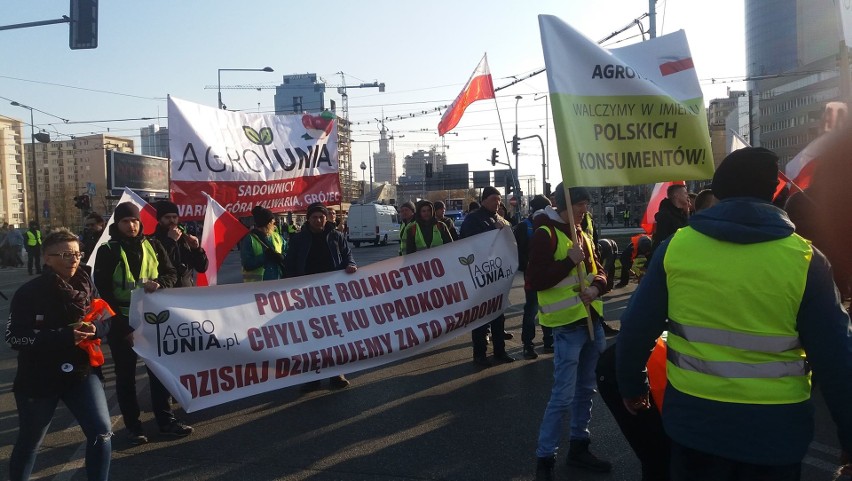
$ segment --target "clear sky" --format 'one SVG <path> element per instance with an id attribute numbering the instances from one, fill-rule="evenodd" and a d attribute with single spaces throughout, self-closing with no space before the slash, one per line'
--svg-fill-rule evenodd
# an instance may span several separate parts
<path id="1" fill-rule="evenodd" d="M 55 134 L 85 135 L 107 131 L 139 140 L 139 128 L 156 121 L 115 121 L 128 118 L 162 117 L 157 123 L 166 125 L 166 94 L 215 106 L 216 92 L 217 68 L 273 68 L 275 72 L 222 72 L 222 85 L 243 84 L 276 85 L 284 74 L 316 73 L 337 86 L 344 71 L 347 84 L 377 81 L 386 83 L 386 93 L 373 89 L 349 89 L 350 120 L 354 122 L 353 166 L 368 158 L 366 141 L 378 139 L 377 118 L 418 113 L 448 104 L 454 99 L 486 51 L 496 88 L 544 67 L 537 14 L 554 14 L 597 42 L 647 12 L 648 0 L 579 1 L 437 0 L 426 2 L 382 0 L 356 2 L 331 0 L 323 2 L 272 0 L 239 1 L 229 0 L 100 0 L 99 48 L 73 51 L 68 48 L 68 25 L 55 25 L 0 32 L 0 114 L 28 121 L 28 111 L 10 105 L 8 98 L 76 123 L 70 124 L 36 111 L 35 126 Z M 665 0 L 657 2 L 657 35 L 685 29 L 706 101 L 726 95 L 726 88 L 742 89 L 745 70 L 743 0 L 699 2 L 692 0 Z M 547 91 L 546 74 L 541 74 L 497 93 L 497 108 L 493 100 L 474 103 L 445 143 L 449 163 L 468 163 L 471 170 L 490 170 L 490 149 L 498 147 L 505 161 L 498 110 L 506 140 L 514 134 L 516 100 L 520 136 L 545 133 L 545 100 L 533 100 Z M 385 124 L 393 133 L 400 173 L 403 156 L 412 151 L 442 144 L 436 129 L 441 114 L 435 112 Z M 3 0 L 0 25 L 52 19 L 68 14 L 68 0 Z M 232 109 L 272 113 L 274 89 L 259 90 L 223 90 L 223 101 Z M 541 148 L 531 141 L 522 145 L 520 160 L 521 187 L 528 192 L 541 191 Z M 642 40 L 636 26 L 603 45 L 614 48 Z M 557 165 L 555 138 L 551 132 L 549 150 L 552 157 L 551 181 L 554 186 L 561 178 Z M 523 177 L 537 175 L 534 191 L 529 191 Z M 342 105 L 335 88 L 328 88 L 326 97 Z"/>

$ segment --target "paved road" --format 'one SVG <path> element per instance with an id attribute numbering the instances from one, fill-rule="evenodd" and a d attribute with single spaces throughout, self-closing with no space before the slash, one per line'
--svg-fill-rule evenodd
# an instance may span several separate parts
<path id="1" fill-rule="evenodd" d="M 106 389 L 113 411 L 115 436 L 111 479 L 119 481 L 146 479 L 193 480 L 395 480 L 529 480 L 534 478 L 534 451 L 539 422 L 549 395 L 552 366 L 549 356 L 481 370 L 471 364 L 471 349 L 466 335 L 418 357 L 350 375 L 352 387 L 341 392 L 321 391 L 303 395 L 296 386 L 183 416 L 196 430 L 192 436 L 175 441 L 155 434 L 155 423 L 149 411 L 142 415 L 151 443 L 135 448 L 127 443 L 114 398 L 113 374 L 109 360 L 106 366 Z M 83 436 L 65 409 L 59 408 L 36 464 L 34 479 L 85 480 L 82 468 Z M 561 480 L 638 480 L 638 463 L 603 405 L 595 403 L 592 424 L 595 452 L 613 461 L 614 471 L 608 475 L 591 474 L 565 467 L 563 454 L 559 459 Z M 11 386 L 15 370 L 14 352 L 0 347 L 0 479 L 7 478 L 8 458 L 18 429 Z M 816 440 L 805 460 L 804 481 L 831 480 L 838 452 L 834 429 L 823 405 L 818 403 Z M 520 312 L 523 300 L 522 282 L 519 276 L 509 296 L 513 304 L 507 315 L 507 326 L 516 338 L 506 342 L 510 353 L 520 357 Z M 361 265 L 396 255 L 397 244 L 353 249 Z M 25 269 L 0 270 L 0 291 L 9 297 L 28 278 Z M 616 320 L 624 309 L 633 285 L 608 296 L 606 304 L 607 318 Z M 223 277 L 226 282 L 239 282 L 238 256 L 234 252 L 227 260 Z M 150 409 L 146 378 L 141 367 L 138 371 L 143 409 Z M 0 315 L 7 316 L 9 303 L 0 298 Z"/>

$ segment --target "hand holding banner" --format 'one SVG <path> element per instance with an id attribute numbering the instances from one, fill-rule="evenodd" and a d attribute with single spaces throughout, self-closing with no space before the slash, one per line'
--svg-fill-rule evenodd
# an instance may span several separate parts
<path id="1" fill-rule="evenodd" d="M 134 328 L 134 348 L 187 412 L 290 386 L 370 368 L 416 355 L 494 319 L 509 306 L 508 295 L 518 263 L 517 250 L 510 229 L 500 229 L 435 248 L 361 267 L 353 274 L 339 271 L 290 279 L 200 288 L 165 289 L 147 295 L 139 289 L 133 291 L 129 321 Z"/>

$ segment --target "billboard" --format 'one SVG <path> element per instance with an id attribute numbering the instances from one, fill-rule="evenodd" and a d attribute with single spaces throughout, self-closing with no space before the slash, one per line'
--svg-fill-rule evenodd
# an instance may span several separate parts
<path id="1" fill-rule="evenodd" d="M 490 171 L 473 171 L 473 188 L 483 188 L 491 185 L 491 175 Z"/>
<path id="2" fill-rule="evenodd" d="M 120 192 L 126 187 L 138 192 L 157 193 L 169 193 L 169 160 L 165 158 L 133 154 L 109 150 L 107 169 L 108 189 Z"/>

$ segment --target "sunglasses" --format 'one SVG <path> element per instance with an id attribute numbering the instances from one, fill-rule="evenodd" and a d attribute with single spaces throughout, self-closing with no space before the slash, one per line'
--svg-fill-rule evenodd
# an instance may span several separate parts
<path id="1" fill-rule="evenodd" d="M 83 254 L 80 252 L 61 252 L 63 253 L 58 253 L 46 254 L 49 256 L 56 256 L 60 257 L 64 260 L 78 260 L 82 258 Z"/>

